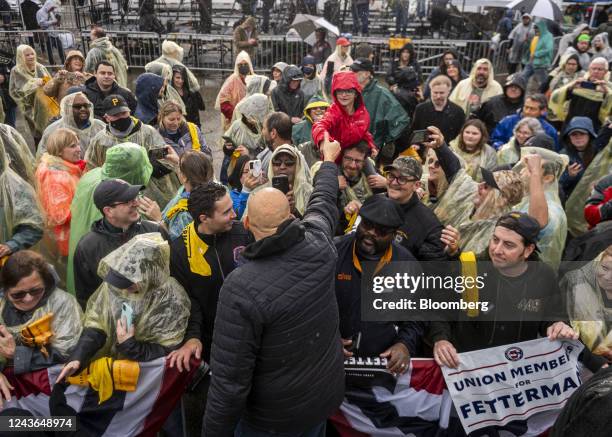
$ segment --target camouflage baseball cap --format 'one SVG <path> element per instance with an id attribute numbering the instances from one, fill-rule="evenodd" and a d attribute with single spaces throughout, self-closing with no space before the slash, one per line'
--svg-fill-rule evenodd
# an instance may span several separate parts
<path id="1" fill-rule="evenodd" d="M 405 156 L 400 156 L 394 160 L 392 164 L 384 167 L 384 171 L 387 172 L 393 170 L 399 171 L 401 176 L 414 178 L 420 180 L 423 172 L 421 164 L 413 158 Z"/>

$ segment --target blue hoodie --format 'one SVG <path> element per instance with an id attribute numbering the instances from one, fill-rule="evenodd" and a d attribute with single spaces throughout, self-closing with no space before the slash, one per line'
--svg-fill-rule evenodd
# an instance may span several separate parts
<path id="1" fill-rule="evenodd" d="M 135 92 L 137 99 L 137 107 L 134 114 L 136 118 L 140 119 L 144 124 L 155 124 L 159 109 L 158 100 L 160 91 L 164 84 L 164 80 L 162 77 L 152 73 L 143 73 L 136 79 Z"/>
<path id="2" fill-rule="evenodd" d="M 569 165 L 578 163 L 583 168 L 574 176 L 570 176 L 567 168 L 560 178 L 559 183 L 566 197 L 569 197 L 575 187 L 582 177 L 586 169 L 595 156 L 599 151 L 595 145 L 595 140 L 597 136 L 594 129 L 592 120 L 589 117 L 577 116 L 572 118 L 566 126 L 562 135 L 564 146 L 560 153 L 567 155 L 569 158 Z M 582 130 L 587 132 L 590 137 L 589 145 L 583 153 L 579 153 L 571 143 L 569 135 L 574 130 Z"/>
<path id="3" fill-rule="evenodd" d="M 507 143 L 513 135 L 513 131 L 516 125 L 522 117 L 522 109 L 516 114 L 508 115 L 501 120 L 491 134 L 491 145 L 497 150 L 499 150 L 501 146 Z M 540 116 L 538 119 L 545 133 L 553 139 L 555 143 L 555 151 L 559 151 L 560 148 L 559 141 L 556 129 L 547 121 L 544 116 Z"/>

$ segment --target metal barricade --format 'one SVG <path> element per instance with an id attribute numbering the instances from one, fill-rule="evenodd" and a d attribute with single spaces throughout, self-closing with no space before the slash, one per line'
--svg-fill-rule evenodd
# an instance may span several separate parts
<path id="1" fill-rule="evenodd" d="M 24 44 L 30 45 L 34 49 L 37 54 L 37 61 L 42 64 L 48 66 L 63 66 L 66 52 L 70 49 L 82 49 L 83 45 L 79 34 L 74 34 L 70 29 L 56 29 L 58 30 L 6 31 L 0 32 L 0 52 L 14 56 L 19 45 Z"/>
<path id="2" fill-rule="evenodd" d="M 161 53 L 161 40 L 158 34 L 150 32 L 130 31 L 107 31 L 106 34 L 111 40 L 114 46 L 123 52 L 126 60 L 130 67 L 143 67 L 148 63 L 159 57 Z M 81 36 L 83 43 L 85 52 L 89 51 L 91 43 L 90 32 L 82 32 Z"/>

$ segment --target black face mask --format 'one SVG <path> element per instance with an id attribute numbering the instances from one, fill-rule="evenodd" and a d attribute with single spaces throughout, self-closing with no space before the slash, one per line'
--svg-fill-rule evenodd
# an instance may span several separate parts
<path id="1" fill-rule="evenodd" d="M 307 76 L 310 77 L 314 72 L 315 71 L 314 68 L 310 67 L 302 67 L 302 71 L 306 77 Z"/>
<path id="2" fill-rule="evenodd" d="M 244 65 L 238 65 L 238 70 L 239 74 L 244 75 L 248 75 L 250 72 L 250 67 L 247 65 L 242 64 Z"/>
<path id="3" fill-rule="evenodd" d="M 128 117 L 124 118 L 118 119 L 109 123 L 112 128 L 118 131 L 122 132 L 127 130 L 130 126 L 132 122 L 131 117 Z"/>

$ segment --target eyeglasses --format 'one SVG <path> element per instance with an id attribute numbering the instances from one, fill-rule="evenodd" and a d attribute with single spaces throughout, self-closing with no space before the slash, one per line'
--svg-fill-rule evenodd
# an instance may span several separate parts
<path id="1" fill-rule="evenodd" d="M 78 110 L 85 109 L 89 109 L 90 105 L 88 103 L 84 103 L 82 104 L 73 104 L 72 107 L 73 109 Z"/>
<path id="2" fill-rule="evenodd" d="M 432 158 L 431 157 L 428 161 L 428 165 L 430 165 L 434 167 L 435 168 L 439 168 L 440 166 L 439 160 L 436 160 Z"/>
<path id="3" fill-rule="evenodd" d="M 45 288 L 46 287 L 43 286 L 34 288 L 28 290 L 13 292 L 9 292 L 8 295 L 12 300 L 19 301 L 23 300 L 26 296 L 26 295 L 30 295 L 31 297 L 35 298 L 41 295 L 45 292 Z"/>
<path id="4" fill-rule="evenodd" d="M 392 183 L 395 179 L 398 185 L 402 186 L 407 184 L 410 182 L 415 182 L 419 179 L 413 178 L 411 178 L 403 176 L 397 176 L 391 173 L 387 173 L 384 175 L 388 183 Z"/>
<path id="5" fill-rule="evenodd" d="M 361 159 L 355 159 L 347 156 L 343 156 L 343 160 L 348 163 L 353 163 L 356 165 L 361 165 L 363 164 L 365 160 Z"/>
<path id="6" fill-rule="evenodd" d="M 291 167 L 295 166 L 296 162 L 295 160 L 273 160 L 272 163 L 272 165 L 276 167 L 280 167 L 283 165 L 286 167 Z"/>
<path id="7" fill-rule="evenodd" d="M 337 91 L 336 89 L 336 94 L 351 95 L 356 95 L 357 93 L 358 92 L 354 89 L 338 89 Z"/>
<path id="8" fill-rule="evenodd" d="M 360 224 L 367 230 L 372 230 L 379 236 L 384 237 L 395 233 L 396 229 L 374 223 L 366 219 L 362 218 Z"/>
<path id="9" fill-rule="evenodd" d="M 107 206 L 112 207 L 116 207 L 120 205 L 127 205 L 134 204 L 138 202 L 138 197 L 135 198 L 127 201 L 121 202 L 116 202 L 109 205 Z"/>

